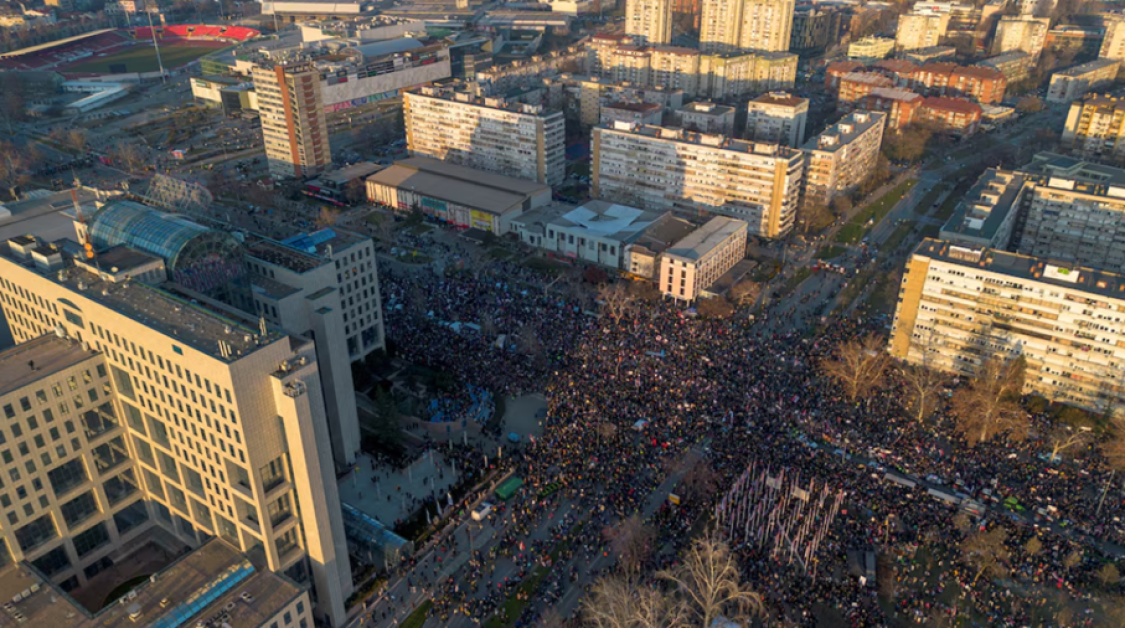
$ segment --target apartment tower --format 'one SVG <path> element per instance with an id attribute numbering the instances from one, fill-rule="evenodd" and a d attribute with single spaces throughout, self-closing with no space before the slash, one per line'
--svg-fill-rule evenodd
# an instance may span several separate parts
<path id="1" fill-rule="evenodd" d="M 271 174 L 282 177 L 307 177 L 324 171 L 331 163 L 332 159 L 321 91 L 320 72 L 310 63 L 267 67 L 254 67 L 252 74 L 259 101 L 259 111 L 266 154 Z"/>
<path id="2" fill-rule="evenodd" d="M 498 97 L 480 98 L 445 87 L 424 86 L 404 92 L 404 112 L 408 149 L 411 155 L 446 160 L 456 164 L 556 186 L 563 183 L 565 176 L 565 125 L 563 112 L 546 110 L 541 106 L 510 102 Z"/>
<path id="3" fill-rule="evenodd" d="M 668 44 L 671 40 L 672 26 L 672 0 L 627 0 L 626 9 L 625 32 L 637 40 L 650 45 Z"/>
<path id="4" fill-rule="evenodd" d="M 789 50 L 795 4 L 795 0 L 703 0 L 700 33 L 700 49 L 706 53 L 726 53 L 748 50 L 772 52 L 785 52 Z"/>

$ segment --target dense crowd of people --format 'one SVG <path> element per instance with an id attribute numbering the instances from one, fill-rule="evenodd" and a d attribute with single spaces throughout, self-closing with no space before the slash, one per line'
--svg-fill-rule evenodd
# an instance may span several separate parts
<path id="1" fill-rule="evenodd" d="M 459 380 L 509 395 L 545 389 L 549 407 L 546 435 L 526 447 L 514 463 L 528 490 L 501 519 L 501 547 L 509 550 L 569 503 L 588 519 L 575 538 L 563 537 L 582 560 L 562 566 L 564 574 L 591 575 L 577 568 L 607 551 L 602 530 L 639 511 L 658 529 L 646 572 L 666 566 L 714 510 L 714 504 L 752 460 L 819 479 L 847 492 L 847 501 L 812 567 L 769 553 L 754 539 L 731 537 L 749 583 L 767 598 L 771 613 L 810 627 L 827 607 L 855 626 L 884 626 L 886 611 L 869 587 L 846 575 L 846 550 L 877 547 L 897 559 L 894 612 L 921 619 L 970 613 L 989 626 L 1019 626 L 1060 605 L 1086 605 L 1077 584 L 1090 582 L 1094 568 L 1117 555 L 1107 541 L 1119 538 L 1109 524 L 1123 512 L 1116 490 L 1103 501 L 1102 486 L 1110 477 L 1094 456 L 1085 466 L 1044 463 L 1041 439 L 1016 442 L 1001 437 L 973 447 L 960 438 L 941 409 L 925 424 L 904 412 L 902 383 L 892 378 L 878 392 L 851 403 L 819 368 L 840 342 L 872 332 L 872 324 L 853 319 L 836 320 L 815 337 L 767 323 L 785 317 L 788 310 L 770 310 L 755 321 L 742 315 L 723 320 L 694 318 L 668 302 L 641 303 L 620 319 L 592 317 L 554 292 L 537 288 L 535 277 L 507 278 L 501 263 L 492 272 L 383 274 L 388 334 L 406 359 L 450 370 Z M 1065 602 L 1043 596 L 1024 599 L 1009 588 L 977 584 L 972 560 L 959 549 L 966 536 L 1000 526 L 1008 532 L 1009 565 L 1023 587 L 1047 586 L 1071 593 Z M 443 614 L 460 611 L 478 618 L 498 607 L 535 566 L 527 561 L 506 583 L 486 582 L 489 556 L 474 557 L 469 580 L 491 588 L 479 598 L 450 582 L 433 599 Z M 699 490 L 677 507 L 655 492 L 687 450 L 717 474 L 716 491 Z M 1017 497 L 1028 511 L 1016 514 L 995 504 L 985 516 L 958 527 L 959 508 L 926 495 L 927 485 L 983 499 L 983 493 Z M 505 333 L 529 327 L 541 343 L 540 356 L 496 343 L 492 335 L 454 331 L 442 321 L 480 322 L 487 319 Z M 1049 505 L 1069 527 L 1031 526 L 1030 514 Z M 885 469 L 930 479 L 912 488 L 884 481 Z M 1033 554 L 1024 548 L 1033 535 L 1047 548 Z M 543 499 L 536 496 L 557 482 L 564 490 Z M 1095 614 L 1079 615 L 1072 625 L 1093 625 Z M 539 557 L 558 541 L 554 539 L 527 554 Z M 550 605 L 532 604 L 525 621 Z M 1069 566 L 1064 559 L 1077 553 L 1081 559 Z M 815 312 L 800 314 L 815 322 Z"/>

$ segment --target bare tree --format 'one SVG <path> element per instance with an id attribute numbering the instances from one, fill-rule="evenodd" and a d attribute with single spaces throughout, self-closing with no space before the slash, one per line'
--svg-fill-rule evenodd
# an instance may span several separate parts
<path id="1" fill-rule="evenodd" d="M 740 624 L 747 624 L 750 616 L 762 612 L 763 606 L 760 596 L 746 587 L 742 580 L 737 562 L 726 543 L 714 536 L 709 536 L 695 542 L 680 565 L 671 570 L 660 572 L 657 577 L 673 585 L 692 625 L 710 627 L 718 617 L 723 617 Z"/>
<path id="2" fill-rule="evenodd" d="M 884 350 L 885 341 L 880 337 L 872 334 L 861 339 L 848 341 L 838 345 L 832 356 L 821 363 L 823 373 L 843 388 L 850 401 L 854 403 L 859 397 L 865 395 L 883 383 L 889 358 Z"/>
<path id="3" fill-rule="evenodd" d="M 390 215 L 384 214 L 377 220 L 372 222 L 375 232 L 375 238 L 388 250 L 394 246 L 395 242 L 395 229 L 394 218 Z"/>
<path id="4" fill-rule="evenodd" d="M 1107 562 L 1096 572 L 1096 576 L 1103 586 L 1108 587 L 1115 585 L 1121 581 L 1121 573 L 1117 566 L 1112 562 Z"/>
<path id="5" fill-rule="evenodd" d="M 26 171 L 27 160 L 23 151 L 9 142 L 0 142 L 0 179 L 8 190 L 10 195 L 13 199 L 17 198 L 17 188 L 29 179 Z"/>
<path id="6" fill-rule="evenodd" d="M 540 355 L 542 351 L 542 345 L 533 326 L 529 324 L 525 324 L 519 329 L 516 339 L 516 344 L 519 350 L 530 357 L 534 358 Z"/>
<path id="7" fill-rule="evenodd" d="M 740 306 L 751 305 L 757 301 L 762 291 L 760 284 L 749 280 L 744 280 L 735 284 L 730 291 L 730 296 L 732 300 Z"/>
<path id="8" fill-rule="evenodd" d="M 1116 426 L 1112 432 L 1108 440 L 1103 443 L 1100 448 L 1101 453 L 1106 459 L 1110 468 L 1120 471 L 1125 471 L 1125 429 L 1121 426 Z"/>
<path id="9" fill-rule="evenodd" d="M 121 140 L 117 142 L 110 151 L 111 156 L 130 173 L 134 174 L 143 166 L 144 160 L 144 156 L 142 150 L 138 144 L 134 142 Z"/>
<path id="10" fill-rule="evenodd" d="M 593 628 L 635 628 L 637 624 L 634 602 L 637 596 L 638 588 L 623 578 L 602 578 L 595 583 L 590 594 L 582 600 L 582 615 L 587 624 Z"/>
<path id="11" fill-rule="evenodd" d="M 970 536 L 962 542 L 961 549 L 963 556 L 974 568 L 976 572 L 971 585 L 975 586 L 980 577 L 987 574 L 991 577 L 1001 577 L 1007 574 L 1008 570 L 1005 564 L 1010 557 L 1010 553 L 1005 544 L 1007 540 L 1007 533 L 1003 528 L 995 527 L 988 531 L 979 532 Z"/>
<path id="12" fill-rule="evenodd" d="M 922 364 L 916 365 L 904 365 L 899 369 L 905 385 L 904 405 L 914 414 L 917 421 L 921 422 L 931 415 L 937 406 L 942 386 L 946 378 L 941 372 Z"/>
<path id="13" fill-rule="evenodd" d="M 690 466 L 680 482 L 679 487 L 683 497 L 688 500 L 697 500 L 704 503 L 711 498 L 717 490 L 720 478 L 718 474 L 712 467 L 708 460 L 703 459 Z"/>
<path id="14" fill-rule="evenodd" d="M 1050 460 L 1054 461 L 1058 459 L 1060 453 L 1070 449 L 1083 446 L 1092 442 L 1094 438 L 1094 431 L 1088 427 L 1075 427 L 1063 425 L 1057 425 L 1049 432 L 1047 440 L 1051 448 L 1051 455 Z"/>
<path id="15" fill-rule="evenodd" d="M 325 228 L 330 227 L 336 224 L 338 213 L 338 211 L 326 206 L 322 206 L 315 223 L 318 228 Z"/>
<path id="16" fill-rule="evenodd" d="M 491 313 L 485 312 L 482 316 L 479 324 L 481 329 L 480 332 L 483 337 L 490 340 L 496 338 L 498 331 L 494 318 Z"/>
<path id="17" fill-rule="evenodd" d="M 1019 396 L 1023 388 L 1026 365 L 1025 360 L 1021 357 L 1010 361 L 989 358 L 979 368 L 977 374 L 966 387 L 953 395 L 952 412 L 956 419 L 956 427 L 971 443 L 980 444 L 1005 431 L 1009 431 L 1011 438 L 1021 438 L 1027 435 L 1028 417 L 1019 405 Z"/>
<path id="18" fill-rule="evenodd" d="M 1025 553 L 1030 556 L 1038 555 L 1042 550 L 1043 546 L 1041 541 L 1036 537 L 1032 537 L 1025 543 L 1024 548 Z"/>
<path id="19" fill-rule="evenodd" d="M 80 129 L 72 129 L 67 134 L 65 140 L 65 144 L 77 152 L 80 153 L 84 151 L 88 145 L 87 137 L 84 131 Z"/>
<path id="20" fill-rule="evenodd" d="M 710 318 L 723 319 L 728 318 L 734 314 L 734 306 L 726 298 L 719 296 L 710 298 L 701 299 L 697 302 L 696 309 L 700 315 Z"/>
<path id="21" fill-rule="evenodd" d="M 346 184 L 344 189 L 345 199 L 348 204 L 353 206 L 363 204 L 367 199 L 367 191 L 365 182 L 361 179 L 353 179 Z"/>
<path id="22" fill-rule="evenodd" d="M 605 284 L 598 290 L 598 298 L 601 302 L 603 311 L 617 323 L 633 308 L 636 297 L 623 282 L 615 282 L 609 284 Z"/>
<path id="23" fill-rule="evenodd" d="M 610 542 L 610 546 L 626 573 L 631 574 L 637 574 L 651 555 L 656 537 L 654 529 L 645 523 L 637 513 L 620 521 L 616 525 L 606 529 L 603 533 Z"/>

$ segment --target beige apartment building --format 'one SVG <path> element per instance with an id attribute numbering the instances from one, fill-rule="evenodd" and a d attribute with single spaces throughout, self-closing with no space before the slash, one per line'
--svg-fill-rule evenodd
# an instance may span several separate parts
<path id="1" fill-rule="evenodd" d="M 1104 23 L 1104 34 L 1098 56 L 1102 59 L 1111 59 L 1119 61 L 1125 61 L 1125 19 L 1121 16 L 1106 16 Z"/>
<path id="2" fill-rule="evenodd" d="M 689 104 L 674 113 L 680 126 L 685 129 L 707 133 L 734 136 L 735 108 L 706 101 L 698 101 Z"/>
<path id="3" fill-rule="evenodd" d="M 653 45 L 670 43 L 672 31 L 672 0 L 626 0 L 625 32 L 642 43 Z"/>
<path id="4" fill-rule="evenodd" d="M 887 115 L 881 112 L 854 111 L 801 147 L 807 157 L 803 202 L 827 205 L 834 197 L 851 192 L 870 176 L 877 163 Z"/>
<path id="5" fill-rule="evenodd" d="M 291 65 L 276 65 L 272 67 L 254 67 L 252 74 L 258 101 L 265 150 L 271 174 L 282 177 L 307 177 L 324 171 L 332 162 L 327 126 L 321 89 L 320 72 L 310 62 Z"/>
<path id="6" fill-rule="evenodd" d="M 849 44 L 847 54 L 848 58 L 870 63 L 886 58 L 892 54 L 896 45 L 896 39 L 869 36 L 853 42 Z"/>
<path id="7" fill-rule="evenodd" d="M 623 83 L 629 83 L 637 85 L 651 85 L 651 49 L 644 46 L 629 46 L 617 47 L 612 56 L 612 69 L 610 76 L 614 82 Z"/>
<path id="8" fill-rule="evenodd" d="M 1087 156 L 1098 156 L 1118 160 L 1125 157 L 1125 99 L 1107 95 L 1090 95 L 1071 104 L 1061 137 L 1061 144 L 1075 152 Z"/>
<path id="9" fill-rule="evenodd" d="M 795 4 L 795 0 L 702 0 L 702 12 L 700 36 L 700 48 L 705 53 L 728 53 L 749 50 L 768 52 L 787 52 L 789 48 Z"/>
<path id="10" fill-rule="evenodd" d="M 129 539 L 128 521 L 148 520 L 193 549 L 210 537 L 219 537 L 240 552 L 261 552 L 264 567 L 298 583 L 312 582 L 318 602 L 317 613 L 335 627 L 346 622 L 344 603 L 353 587 L 317 355 L 313 341 L 285 333 L 204 298 L 192 300 L 131 276 L 134 266 L 159 275 L 159 261 L 137 250 L 116 249 L 116 264 L 104 271 L 89 262 L 30 235 L 0 243 L 0 304 L 16 341 L 33 350 L 45 335 L 73 341 L 83 349 L 60 349 L 71 363 L 62 368 L 48 368 L 49 359 L 41 358 L 45 381 L 22 384 L 12 411 L 34 441 L 52 439 L 51 449 L 39 448 L 34 466 L 18 462 L 28 481 L 55 484 L 54 492 L 84 501 L 72 507 L 63 499 L 56 512 L 50 498 L 23 507 L 8 522 L 27 559 L 35 561 L 54 551 L 51 566 L 62 581 L 97 555 L 81 544 L 98 542 L 78 534 L 61 545 L 54 538 L 103 522 L 111 544 Z M 86 440 L 74 435 L 70 421 L 86 421 Z M 105 513 L 77 523 L 93 505 Z M 134 491 L 145 498 L 141 507 L 125 496 Z M 66 434 L 66 443 L 54 438 L 54 430 Z M 4 426 L 18 439 L 13 421 Z"/>
<path id="11" fill-rule="evenodd" d="M 1034 59 L 1038 58 L 1044 46 L 1050 25 L 1050 18 L 1018 17 L 1007 16 L 1001 18 L 997 24 L 991 51 L 991 55 L 998 55 L 1019 50 L 1026 53 Z"/>
<path id="12" fill-rule="evenodd" d="M 698 96 L 718 100 L 738 98 L 754 92 L 792 89 L 795 85 L 798 60 L 798 55 L 782 52 L 747 52 L 706 55 L 701 56 Z"/>
<path id="13" fill-rule="evenodd" d="M 804 161 L 801 151 L 775 144 L 748 142 L 727 137 L 654 126 L 633 125 L 619 122 L 612 126 L 596 127 L 593 133 L 592 193 L 594 197 L 648 210 L 662 211 L 669 210 L 692 216 L 719 214 L 746 221 L 751 235 L 770 238 L 781 237 L 792 227 L 800 192 Z"/>
<path id="14" fill-rule="evenodd" d="M 699 51 L 691 48 L 667 46 L 658 46 L 652 48 L 650 52 L 650 84 L 656 87 L 672 90 L 681 90 L 687 94 L 695 95 L 698 91 L 701 66 L 701 56 Z"/>
<path id="15" fill-rule="evenodd" d="M 1094 182 L 1059 176 L 1038 177 L 1031 182 L 1023 210 L 1023 225 L 1016 249 L 1021 254 L 1085 266 L 1113 270 L 1125 268 L 1125 183 L 1119 175 L 1114 181 Z"/>
<path id="16" fill-rule="evenodd" d="M 561 111 L 547 111 L 541 106 L 507 102 L 504 98 L 480 98 L 446 87 L 424 86 L 404 92 L 404 114 L 408 150 L 411 155 L 446 160 L 456 164 L 556 186 L 562 184 L 565 178 L 565 120 Z"/>
<path id="17" fill-rule="evenodd" d="M 952 373 L 972 375 L 986 358 L 1009 360 L 1023 355 L 1027 363 L 1025 391 L 1101 413 L 1117 413 L 1125 409 L 1125 298 L 1125 276 L 994 249 L 957 245 L 927 238 L 919 245 L 907 263 L 892 329 L 889 351 L 895 357 Z"/>
<path id="18" fill-rule="evenodd" d="M 747 119 L 744 138 L 748 140 L 775 142 L 794 148 L 800 146 L 804 139 L 808 114 L 809 103 L 808 99 L 794 96 L 786 92 L 769 92 L 748 102 Z"/>
<path id="19" fill-rule="evenodd" d="M 1115 59 L 1102 58 L 1052 73 L 1046 97 L 1046 102 L 1063 103 L 1072 102 L 1082 97 L 1088 92 L 1110 85 L 1115 81 L 1119 71 L 1120 61 Z"/>
<path id="20" fill-rule="evenodd" d="M 899 50 L 907 51 L 938 46 L 946 34 L 950 18 L 949 13 L 928 14 L 914 13 L 907 13 L 899 17 L 896 31 L 895 44 Z"/>
<path id="21" fill-rule="evenodd" d="M 714 217 L 702 226 L 671 246 L 661 255 L 657 283 L 663 294 L 674 299 L 687 302 L 695 301 L 713 283 L 745 257 L 748 225 L 740 220 L 724 217 Z"/>

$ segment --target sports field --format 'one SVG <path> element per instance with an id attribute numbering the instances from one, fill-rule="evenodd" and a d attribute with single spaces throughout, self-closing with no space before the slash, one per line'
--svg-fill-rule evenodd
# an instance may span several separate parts
<path id="1" fill-rule="evenodd" d="M 118 71 L 110 66 L 125 65 L 124 72 L 150 72 L 159 70 L 155 51 L 150 45 L 138 45 L 101 57 L 94 57 L 65 68 L 65 72 L 107 74 Z M 161 45 L 160 50 L 161 57 L 165 69 L 177 68 L 216 51 L 221 47 L 195 45 L 191 46 Z"/>

